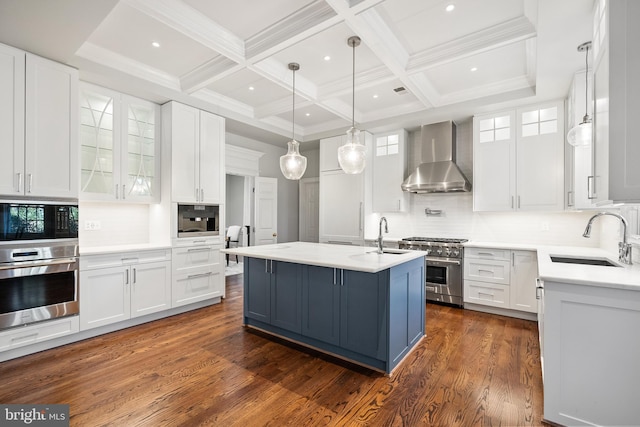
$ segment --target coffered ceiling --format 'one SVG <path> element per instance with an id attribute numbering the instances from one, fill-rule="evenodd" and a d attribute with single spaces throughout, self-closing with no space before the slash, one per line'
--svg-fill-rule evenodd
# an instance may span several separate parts
<path id="1" fill-rule="evenodd" d="M 584 67 L 584 58 L 575 48 L 590 38 L 592 0 L 118 0 L 0 0 L 0 41 L 78 67 L 82 79 L 161 103 L 173 98 L 227 117 L 229 131 L 283 146 L 292 134 L 292 73 L 286 65 L 297 61 L 295 132 L 301 142 L 344 132 L 351 124 L 353 106 L 358 127 L 376 132 L 400 126 L 409 128 L 443 119 L 460 119 L 490 108 L 523 102 L 565 97 L 574 72 Z M 346 39 L 357 34 L 363 42 L 356 50 L 355 105 L 352 101 L 352 49 Z"/>

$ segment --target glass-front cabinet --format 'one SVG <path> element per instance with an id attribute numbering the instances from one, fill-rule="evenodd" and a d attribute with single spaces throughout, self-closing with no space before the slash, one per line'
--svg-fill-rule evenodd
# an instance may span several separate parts
<path id="1" fill-rule="evenodd" d="M 160 107 L 156 104 L 93 85 L 83 84 L 81 91 L 80 109 L 81 125 L 80 139 L 81 143 L 81 197 L 86 200 L 116 200 L 153 203 L 160 201 L 159 175 L 160 165 L 159 160 L 160 140 L 159 142 Z"/>

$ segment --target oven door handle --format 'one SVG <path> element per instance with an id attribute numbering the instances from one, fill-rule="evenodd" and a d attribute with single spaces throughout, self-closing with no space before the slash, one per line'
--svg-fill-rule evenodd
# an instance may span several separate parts
<path id="1" fill-rule="evenodd" d="M 77 263 L 77 258 L 61 258 L 59 259 L 44 260 L 30 261 L 24 261 L 2 264 L 0 266 L 0 270 L 8 270 L 21 268 L 44 267 L 55 265 L 68 264 L 72 264 Z"/>
<path id="2" fill-rule="evenodd" d="M 432 266 L 438 266 L 445 267 L 449 266 L 454 265 L 460 266 L 461 264 L 460 260 L 447 260 L 428 258 L 427 256 L 426 260 L 427 264 L 428 264 Z"/>

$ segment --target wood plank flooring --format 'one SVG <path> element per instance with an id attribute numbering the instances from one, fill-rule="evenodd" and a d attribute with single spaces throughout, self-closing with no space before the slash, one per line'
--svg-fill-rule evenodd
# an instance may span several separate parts
<path id="1" fill-rule="evenodd" d="M 242 327 L 242 275 L 227 277 L 227 298 L 220 304 L 10 361 L 0 363 L 0 403 L 69 403 L 72 426 L 286 426 L 542 426 L 542 390 L 537 325 L 532 322 L 431 304 L 427 304 L 426 337 L 397 369 L 391 377 L 249 331 Z"/>

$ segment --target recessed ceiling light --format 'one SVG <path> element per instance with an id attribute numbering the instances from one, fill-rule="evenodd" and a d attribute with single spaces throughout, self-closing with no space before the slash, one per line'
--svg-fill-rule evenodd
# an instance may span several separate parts
<path id="1" fill-rule="evenodd" d="M 155 41 L 151 43 L 152 46 L 156 48 L 160 47 L 160 43 L 159 43 Z"/>
<path id="2" fill-rule="evenodd" d="M 373 97 L 374 99 L 378 98 L 378 94 L 374 94 Z"/>
<path id="3" fill-rule="evenodd" d="M 473 67 L 469 70 L 473 72 L 477 71 L 478 68 L 477 67 Z"/>
<path id="4" fill-rule="evenodd" d="M 331 57 L 329 55 L 325 55 L 323 59 L 326 61 L 330 61 Z"/>
<path id="5" fill-rule="evenodd" d="M 454 10 L 455 9 L 455 5 L 454 4 L 450 4 L 446 6 L 445 10 L 448 12 L 450 12 Z"/>
<path id="6" fill-rule="evenodd" d="M 253 86 L 249 86 L 248 90 L 249 89 L 251 91 L 253 91 L 255 88 Z"/>
<path id="7" fill-rule="evenodd" d="M 309 113 L 304 114 L 308 117 L 312 114 Z"/>

